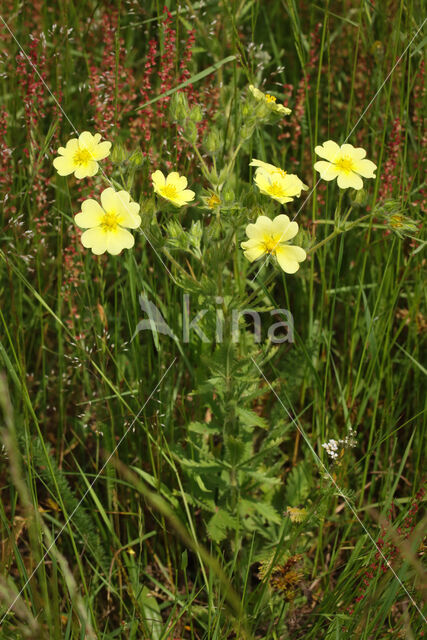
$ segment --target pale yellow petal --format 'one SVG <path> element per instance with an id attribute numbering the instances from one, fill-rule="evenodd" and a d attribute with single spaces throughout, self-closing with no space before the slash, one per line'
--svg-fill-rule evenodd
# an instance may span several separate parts
<path id="1" fill-rule="evenodd" d="M 269 178 L 270 174 L 263 171 L 256 171 L 254 178 L 254 181 L 256 185 L 257 185 L 261 192 L 268 193 L 268 190 L 271 186 L 271 181 Z"/>
<path id="2" fill-rule="evenodd" d="M 82 204 L 82 211 L 76 215 L 74 219 L 76 224 L 81 228 L 85 228 L 86 229 L 98 226 L 100 225 L 105 214 L 102 208 L 96 200 L 92 199 L 86 199 Z"/>
<path id="3" fill-rule="evenodd" d="M 153 183 L 153 186 L 156 191 L 160 188 L 166 185 L 166 180 L 164 175 L 160 170 L 156 170 L 155 172 L 151 174 L 151 178 Z"/>
<path id="4" fill-rule="evenodd" d="M 178 180 L 179 182 L 179 173 L 177 172 L 172 172 L 167 176 L 166 180 L 166 184 L 169 185 L 175 185 L 176 187 Z"/>
<path id="5" fill-rule="evenodd" d="M 91 248 L 93 253 L 97 255 L 100 255 L 106 252 L 107 246 L 107 233 L 99 227 L 95 227 L 87 230 L 82 234 L 81 239 L 83 246 L 87 248 Z"/>
<path id="6" fill-rule="evenodd" d="M 118 222 L 121 226 L 131 228 L 136 228 L 141 224 L 141 219 L 138 213 L 140 208 L 139 204 L 132 201 L 129 193 L 123 190 L 115 193 L 116 199 L 115 210 L 119 217 Z"/>
<path id="7" fill-rule="evenodd" d="M 53 165 L 56 170 L 60 176 L 65 176 L 70 174 L 74 172 L 76 166 L 72 159 L 68 156 L 62 156 L 56 157 L 53 161 Z"/>
<path id="8" fill-rule="evenodd" d="M 70 139 L 67 143 L 65 148 L 61 146 L 58 150 L 58 154 L 59 153 L 63 155 L 69 154 L 72 155 L 78 150 L 78 139 L 74 138 L 75 139 Z"/>
<path id="9" fill-rule="evenodd" d="M 132 214 L 132 219 L 127 221 L 126 224 L 122 225 L 128 228 L 134 229 L 138 228 L 141 224 L 141 219 L 140 215 L 136 214 Z"/>
<path id="10" fill-rule="evenodd" d="M 340 171 L 335 165 L 325 161 L 319 161 L 314 164 L 314 169 L 319 172 L 322 179 L 328 181 L 335 179 L 339 175 Z"/>
<path id="11" fill-rule="evenodd" d="M 85 131 L 80 134 L 80 135 L 78 140 L 79 146 L 82 150 L 82 148 L 89 149 L 95 145 L 93 144 L 95 144 L 93 135 L 89 132 Z"/>
<path id="12" fill-rule="evenodd" d="M 110 254 L 114 255 L 118 255 L 124 248 L 129 249 L 133 247 L 135 242 L 133 236 L 130 232 L 125 229 L 119 227 L 114 231 L 109 231 L 107 234 L 107 250 Z"/>
<path id="13" fill-rule="evenodd" d="M 252 160 L 249 164 L 249 166 L 253 166 L 261 168 L 267 171 L 267 173 L 274 172 L 272 171 L 277 171 L 278 168 L 273 165 L 257 159 L 252 159 Z"/>
<path id="14" fill-rule="evenodd" d="M 111 146 L 111 142 L 105 141 L 98 144 L 92 148 L 90 152 L 93 160 L 101 160 L 107 157 L 110 153 Z M 98 135 L 100 134 L 95 134 Z"/>
<path id="15" fill-rule="evenodd" d="M 294 221 L 291 222 L 288 216 L 282 214 L 274 218 L 273 223 L 273 233 L 277 233 L 280 234 L 280 242 L 282 243 L 287 241 L 293 238 L 298 232 L 298 223 Z"/>
<path id="16" fill-rule="evenodd" d="M 246 230 L 246 235 L 250 238 L 258 238 L 264 234 L 271 234 L 272 230 L 272 221 L 266 216 L 261 215 L 257 219 L 255 223 L 251 223 L 247 225 Z"/>
<path id="17" fill-rule="evenodd" d="M 187 178 L 184 176 L 179 176 L 174 182 L 174 183 L 176 186 L 177 190 L 184 191 L 186 188 L 188 184 Z"/>
<path id="18" fill-rule="evenodd" d="M 195 192 L 191 190 L 187 189 L 184 189 L 179 195 L 180 199 L 181 199 L 185 201 L 192 201 L 195 197 Z"/>
<path id="19" fill-rule="evenodd" d="M 333 162 L 335 158 L 340 151 L 340 148 L 338 144 L 331 140 L 329 140 L 322 144 L 324 145 L 319 145 L 315 147 L 315 153 L 321 157 L 332 162 Z"/>
<path id="20" fill-rule="evenodd" d="M 374 173 L 377 167 L 373 162 L 367 159 L 360 159 L 362 160 L 355 161 L 353 167 L 355 172 L 362 176 L 366 178 L 374 178 L 376 177 Z"/>
<path id="21" fill-rule="evenodd" d="M 280 245 L 275 249 L 275 254 L 278 262 L 283 271 L 287 273 L 292 274 L 299 270 L 299 262 L 306 260 L 306 253 L 301 247 L 285 245 Z"/>
<path id="22" fill-rule="evenodd" d="M 117 212 L 117 209 L 120 208 L 120 202 L 118 201 L 117 194 L 113 188 L 110 187 L 102 191 L 101 196 L 101 201 L 103 209 L 107 212 Z"/>
<path id="23" fill-rule="evenodd" d="M 141 223 L 141 218 L 137 213 L 133 213 L 130 209 L 126 211 L 120 211 L 118 222 L 122 227 L 131 228 L 138 228 Z M 130 207 L 130 203 L 128 206 Z M 137 203 L 132 203 L 135 204 Z"/>
<path id="24" fill-rule="evenodd" d="M 97 172 L 99 167 L 98 162 L 90 160 L 85 166 L 80 166 L 76 168 L 74 174 L 77 179 L 82 179 L 86 177 L 90 177 L 94 176 Z"/>
<path id="25" fill-rule="evenodd" d="M 293 174 L 288 174 L 282 177 L 281 183 L 286 192 L 286 195 L 290 197 L 298 196 L 299 197 L 302 190 L 304 186 L 302 182 L 297 175 Z"/>
<path id="26" fill-rule="evenodd" d="M 337 179 L 338 186 L 342 189 L 351 188 L 358 190 L 363 187 L 363 182 L 359 175 L 353 172 L 340 172 Z"/>
<path id="27" fill-rule="evenodd" d="M 355 161 L 363 159 L 366 155 L 366 151 L 361 147 L 356 148 L 352 145 L 347 143 L 342 145 L 341 146 L 341 154 L 349 157 Z"/>
<path id="28" fill-rule="evenodd" d="M 250 240 L 249 241 L 241 243 L 241 246 L 244 250 L 244 254 L 247 259 L 252 262 L 260 258 L 265 253 L 265 249 L 263 244 L 259 242 L 254 242 Z"/>

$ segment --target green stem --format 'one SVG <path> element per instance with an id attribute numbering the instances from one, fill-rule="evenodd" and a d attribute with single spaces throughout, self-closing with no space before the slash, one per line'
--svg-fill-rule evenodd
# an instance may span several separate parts
<path id="1" fill-rule="evenodd" d="M 214 186 L 211 181 L 209 176 L 210 172 L 209 168 L 195 144 L 189 141 L 192 147 L 202 166 L 206 179 L 208 180 L 212 187 L 214 187 Z"/>
<path id="2" fill-rule="evenodd" d="M 337 227 L 334 231 L 321 241 L 310 249 L 306 254 L 311 254 L 335 237 L 341 234 L 350 230 L 356 226 L 362 221 L 370 218 L 372 214 L 370 213 L 360 218 L 347 226 L 343 226 Z M 350 208 L 346 215 L 340 225 L 344 225 L 352 209 Z"/>
<path id="3" fill-rule="evenodd" d="M 227 173 L 229 173 L 232 169 L 236 160 L 238 154 L 245 140 L 241 140 L 238 144 L 232 156 L 228 165 L 227 166 Z"/>

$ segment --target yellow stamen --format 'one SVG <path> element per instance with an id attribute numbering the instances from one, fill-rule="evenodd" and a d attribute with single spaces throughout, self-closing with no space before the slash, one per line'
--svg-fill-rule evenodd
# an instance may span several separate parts
<path id="1" fill-rule="evenodd" d="M 85 165 L 89 164 L 88 163 L 92 158 L 91 154 L 90 153 L 87 149 L 80 149 L 78 150 L 77 150 L 73 157 L 73 159 L 74 163 L 80 166 Z"/>
<path id="2" fill-rule="evenodd" d="M 336 159 L 335 164 L 338 168 L 347 173 L 353 170 L 354 163 L 353 162 L 352 158 L 348 156 L 341 156 L 337 161 Z"/>
<path id="3" fill-rule="evenodd" d="M 220 199 L 216 194 L 212 194 L 207 203 L 209 208 L 213 208 L 219 204 L 220 204 Z"/>
<path id="4" fill-rule="evenodd" d="M 115 231 L 119 225 L 118 222 L 118 214 L 114 212 L 106 212 L 103 218 L 100 226 L 101 226 L 104 231 Z"/>
<path id="5" fill-rule="evenodd" d="M 263 241 L 264 247 L 265 252 L 274 254 L 277 247 L 280 242 L 280 234 L 276 234 L 265 237 Z"/>
<path id="6" fill-rule="evenodd" d="M 266 101 L 269 103 L 275 103 L 277 99 L 276 97 L 269 94 L 265 94 Z"/>
<path id="7" fill-rule="evenodd" d="M 161 188 L 162 195 L 167 198 L 172 199 L 176 198 L 177 196 L 177 190 L 175 186 L 176 185 L 165 185 L 165 186 Z"/>
<path id="8" fill-rule="evenodd" d="M 286 197 L 286 194 L 282 186 L 276 182 L 272 182 L 270 186 L 268 188 L 268 193 L 273 196 L 278 197 Z"/>

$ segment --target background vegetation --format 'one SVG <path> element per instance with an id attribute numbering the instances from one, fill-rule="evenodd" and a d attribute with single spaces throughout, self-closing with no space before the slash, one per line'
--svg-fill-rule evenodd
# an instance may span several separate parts
<path id="1" fill-rule="evenodd" d="M 425 449 L 425 365 L 421 359 L 426 329 L 423 226 L 425 218 L 424 18 L 419 0 L 296 2 L 292 0 L 245 0 L 161 2 L 21 2 L 1 1 L 0 170 L 1 197 L 0 292 L 1 539 L 0 638 L 211 639 L 421 638 L 423 633 L 423 457 Z M 57 149 L 78 131 L 99 131 L 114 147 L 102 170 L 141 203 L 142 226 L 133 250 L 97 258 L 82 247 L 73 219 L 83 199 L 99 194 L 104 176 L 82 181 L 58 177 L 51 164 Z M 303 247 L 312 247 L 333 231 L 338 208 L 352 207 L 351 220 L 373 215 L 315 250 L 294 276 L 248 263 L 239 247 L 246 225 L 260 213 L 278 215 L 280 205 L 254 192 L 249 161 L 255 156 L 299 175 L 311 191 L 285 208 L 299 222 Z M 361 195 L 319 182 L 313 167 L 315 146 L 330 138 L 340 143 L 347 139 L 378 165 L 377 176 Z M 241 324 L 240 340 L 233 343 L 229 330 L 232 311 L 250 306 L 259 311 L 269 327 L 273 308 L 289 308 L 294 319 L 294 343 L 254 342 L 250 323 Z M 196 193 L 197 206 L 177 211 L 154 199 L 149 175 L 156 169 L 183 173 Z M 255 121 L 246 97 L 249 83 L 271 92 L 292 109 L 292 114 L 274 125 Z M 140 295 L 156 304 L 176 338 L 135 329 L 142 318 Z M 211 340 L 205 344 L 194 331 L 187 344 L 182 337 L 183 294 L 190 294 L 191 318 L 201 309 L 209 309 L 200 325 Z M 356 446 L 343 446 L 335 463 L 321 444 L 347 438 L 352 428 Z M 224 314 L 224 341 L 214 340 L 217 313 Z M 176 95 L 178 85 L 190 106 L 180 113 Z M 210 209 L 213 192 L 219 193 L 220 205 Z"/>

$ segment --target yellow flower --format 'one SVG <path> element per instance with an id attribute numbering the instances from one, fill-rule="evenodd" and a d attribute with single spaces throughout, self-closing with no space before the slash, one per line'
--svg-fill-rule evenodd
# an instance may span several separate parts
<path id="1" fill-rule="evenodd" d="M 340 146 L 331 140 L 327 140 L 324 144 L 315 147 L 315 153 L 326 160 L 317 161 L 314 165 L 315 170 L 319 172 L 323 180 L 330 181 L 336 178 L 339 187 L 343 189 L 351 187 L 359 191 L 363 186 L 363 182 L 360 176 L 367 178 L 376 178 L 374 172 L 377 167 L 372 161 L 365 159 L 366 151 L 362 148 L 356 148 L 349 144 L 344 144 Z"/>
<path id="2" fill-rule="evenodd" d="M 129 193 L 123 190 L 117 192 L 111 187 L 104 190 L 101 194 L 101 206 L 95 199 L 87 199 L 82 204 L 82 211 L 75 216 L 75 221 L 78 226 L 86 230 L 81 237 L 83 246 L 91 249 L 94 254 L 99 255 L 107 252 L 113 255 L 117 255 L 125 248 L 132 248 L 134 244 L 134 237 L 126 228 L 136 229 L 142 221 L 138 214 L 140 205 L 132 201 Z"/>
<path id="3" fill-rule="evenodd" d="M 277 173 L 281 174 L 282 176 L 286 176 L 286 171 L 282 170 L 282 169 L 258 159 L 252 159 L 250 163 L 249 162 L 249 166 L 253 166 L 257 167 L 257 172 L 259 170 L 258 169 L 262 169 L 268 173 L 272 174 Z"/>
<path id="4" fill-rule="evenodd" d="M 96 174 L 99 168 L 98 161 L 103 159 L 109 155 L 111 146 L 111 142 L 106 141 L 100 142 L 102 135 L 98 133 L 94 135 L 87 131 L 83 131 L 78 138 L 74 138 L 68 141 L 66 147 L 60 147 L 58 150 L 59 156 L 54 159 L 53 164 L 55 168 L 61 176 L 65 176 L 74 172 L 75 177 L 79 179 L 92 176 Z"/>
<path id="5" fill-rule="evenodd" d="M 220 205 L 221 201 L 217 194 L 213 193 L 210 197 L 207 202 L 208 207 L 211 209 L 213 209 L 219 205 Z"/>
<path id="6" fill-rule="evenodd" d="M 257 167 L 254 179 L 255 183 L 263 194 L 268 195 L 282 204 L 292 201 L 294 197 L 299 197 L 302 190 L 306 190 L 309 188 L 294 174 L 289 174 L 285 171 L 275 166 L 257 159 L 253 159 L 249 165 Z"/>
<path id="7" fill-rule="evenodd" d="M 156 170 L 151 176 L 155 192 L 175 205 L 175 206 L 180 207 L 187 204 L 194 199 L 195 195 L 194 191 L 187 189 L 187 180 L 184 176 L 180 176 L 179 173 L 175 172 L 170 173 L 166 178 L 160 170 Z"/>
<path id="8" fill-rule="evenodd" d="M 201 200 L 202 200 L 206 208 L 212 211 L 218 208 L 221 204 L 221 200 L 219 196 L 215 192 L 211 190 L 206 190 L 208 191 L 204 191 L 204 195 L 201 196 Z"/>
<path id="9" fill-rule="evenodd" d="M 265 94 L 258 89 L 252 85 L 249 85 L 249 89 L 256 100 L 264 102 L 270 109 L 276 113 L 285 115 L 289 115 L 291 113 L 291 109 L 288 108 L 281 104 L 277 104 L 275 96 L 269 94 Z"/>
<path id="10" fill-rule="evenodd" d="M 247 225 L 246 229 L 246 233 L 249 239 L 241 244 L 246 258 L 252 262 L 267 254 L 275 256 L 281 268 L 287 273 L 291 274 L 296 272 L 299 268 L 299 262 L 306 260 L 306 252 L 300 246 L 291 246 L 285 243 L 298 233 L 298 224 L 292 220 L 292 223 L 287 215 L 281 214 L 272 220 L 267 217 L 262 215 L 258 217 L 255 223 Z"/>

